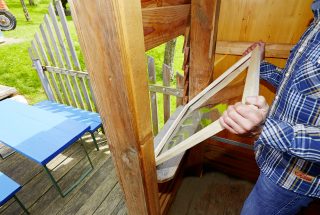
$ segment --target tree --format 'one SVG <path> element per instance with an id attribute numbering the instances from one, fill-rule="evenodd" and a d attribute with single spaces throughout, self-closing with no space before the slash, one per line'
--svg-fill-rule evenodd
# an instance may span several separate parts
<path id="1" fill-rule="evenodd" d="M 36 4 L 34 0 L 28 0 L 29 2 L 30 7 L 31 6 L 35 6 Z"/>
<path id="2" fill-rule="evenodd" d="M 24 13 L 25 17 L 27 21 L 30 21 L 31 18 L 30 17 L 28 10 L 24 1 L 25 0 L 20 0 Z"/>
<path id="3" fill-rule="evenodd" d="M 173 68 L 174 57 L 176 44 L 176 39 L 174 39 L 166 43 L 165 49 L 164 60 L 164 64 L 168 65 L 171 69 L 171 73 L 170 75 L 172 79 L 174 75 Z"/>

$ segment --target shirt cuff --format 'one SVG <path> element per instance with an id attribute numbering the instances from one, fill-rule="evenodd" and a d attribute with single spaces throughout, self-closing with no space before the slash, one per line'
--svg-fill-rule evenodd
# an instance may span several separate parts
<path id="1" fill-rule="evenodd" d="M 265 124 L 262 131 L 260 136 L 256 142 L 256 144 L 259 144 L 268 145 L 272 147 L 281 151 L 286 151 L 290 148 L 293 143 L 295 134 L 294 128 L 295 127 L 290 124 L 286 122 L 279 120 L 274 119 L 270 117 L 266 119 Z"/>

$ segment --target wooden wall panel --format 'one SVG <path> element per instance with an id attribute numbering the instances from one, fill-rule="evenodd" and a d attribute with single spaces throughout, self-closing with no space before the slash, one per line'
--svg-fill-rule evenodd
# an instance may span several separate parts
<path id="1" fill-rule="evenodd" d="M 190 6 L 191 5 L 187 4 L 185 5 L 171 6 L 163 7 L 149 8 L 145 8 L 142 10 L 143 22 L 145 45 L 146 50 L 148 50 L 173 39 L 185 33 L 185 30 L 189 22 Z"/>
<path id="2" fill-rule="evenodd" d="M 228 41 L 249 42 L 261 40 L 268 43 L 273 43 L 277 44 L 281 43 L 286 44 L 295 44 L 307 27 L 313 16 L 310 7 L 312 0 L 307 0 L 303 1 L 299 0 L 284 0 L 280 1 L 276 0 L 223 0 L 221 5 L 219 21 L 218 38 L 219 41 Z M 216 68 L 217 76 L 221 73 L 226 66 L 220 67 L 222 65 L 230 65 L 235 62 L 238 58 L 232 57 L 228 57 L 225 61 Z M 285 60 L 275 62 L 280 66 L 284 65 Z"/>
<path id="3" fill-rule="evenodd" d="M 219 22 L 220 29 L 218 35 L 218 40 L 235 41 L 256 41 L 261 40 L 272 43 L 296 43 L 302 33 L 312 17 L 312 13 L 310 7 L 312 0 L 263 0 L 223 0 L 221 6 L 221 12 Z"/>

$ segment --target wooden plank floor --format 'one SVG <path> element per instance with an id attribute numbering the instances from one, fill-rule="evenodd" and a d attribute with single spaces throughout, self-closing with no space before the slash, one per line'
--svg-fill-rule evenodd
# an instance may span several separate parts
<path id="1" fill-rule="evenodd" d="M 106 142 L 101 135 L 97 139 L 100 147 L 100 151 L 96 151 L 90 136 L 84 137 L 85 145 L 94 166 L 94 170 L 70 193 L 66 197 L 62 198 L 53 186 L 43 168 L 34 162 L 16 153 L 8 157 L 4 160 L 0 159 L 0 171 L 6 174 L 22 185 L 24 186 L 17 194 L 18 197 L 25 205 L 32 214 L 57 214 L 61 215 L 68 214 L 83 214 L 87 215 L 92 214 L 96 215 L 103 214 L 127 214 L 122 192 L 118 183 L 112 160 Z M 87 159 L 82 148 L 79 143 L 75 143 L 49 163 L 48 167 L 52 170 L 54 177 L 59 180 L 59 185 L 64 189 L 73 182 L 85 171 L 90 167 Z M 0 215 L 12 214 L 16 215 L 23 214 L 23 211 L 15 201 L 12 199 L 4 205 L 0 207 Z"/>
<path id="2" fill-rule="evenodd" d="M 170 210 L 168 215 L 221 215 L 225 214 L 232 215 L 238 215 L 246 198 L 254 185 L 250 182 L 234 178 L 218 172 L 205 173 L 202 177 L 185 177 Z"/>

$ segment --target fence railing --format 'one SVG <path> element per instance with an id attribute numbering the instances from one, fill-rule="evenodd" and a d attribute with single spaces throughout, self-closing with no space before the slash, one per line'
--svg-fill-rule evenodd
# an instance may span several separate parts
<path id="1" fill-rule="evenodd" d="M 164 64 L 163 63 L 162 70 L 162 85 L 156 84 L 156 79 L 155 62 L 152 57 L 148 56 L 148 63 L 149 85 L 150 97 L 152 117 L 153 131 L 155 136 L 159 131 L 159 118 L 161 114 L 158 110 L 158 97 L 157 93 L 162 94 L 163 112 L 163 118 L 164 123 L 170 118 L 171 108 L 171 96 L 176 97 L 176 107 L 182 105 L 183 91 L 183 77 L 180 73 L 176 72 L 175 78 L 176 86 L 172 87 L 170 84 L 171 76 L 172 72 L 170 67 Z"/>
<path id="2" fill-rule="evenodd" d="M 29 53 L 31 58 L 40 78 L 42 85 L 49 100 L 79 108 L 92 111 L 97 111 L 97 107 L 95 101 L 91 88 L 89 76 L 87 71 L 81 71 L 81 66 L 79 60 L 80 51 L 77 54 L 74 44 L 74 40 L 71 35 L 67 20 L 61 2 L 57 1 L 55 6 L 56 11 L 51 3 L 48 10 L 49 14 L 44 16 L 44 21 L 40 26 L 40 31 L 36 33 L 29 49 Z M 175 80 L 171 80 L 172 69 L 164 64 L 162 68 L 162 82 L 157 82 L 155 64 L 155 60 L 148 55 L 147 60 L 148 65 L 149 85 L 152 119 L 153 129 L 154 135 L 158 134 L 160 125 L 160 121 L 165 123 L 169 118 L 172 111 L 171 106 L 172 97 L 175 97 L 176 108 L 182 104 L 183 92 L 183 76 L 176 71 Z M 174 87 L 169 83 L 177 83 Z M 59 19 L 57 17 L 55 11 L 58 13 Z M 160 109 L 159 105 L 164 105 Z"/>

